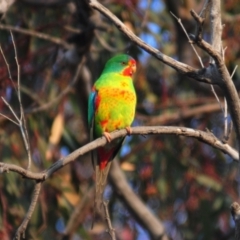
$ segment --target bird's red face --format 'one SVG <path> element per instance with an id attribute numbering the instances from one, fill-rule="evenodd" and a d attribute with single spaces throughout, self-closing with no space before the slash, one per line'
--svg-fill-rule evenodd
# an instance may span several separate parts
<path id="1" fill-rule="evenodd" d="M 122 62 L 122 66 L 123 64 L 125 67 L 122 73 L 124 76 L 128 76 L 132 77 L 133 75 L 136 71 L 136 61 L 133 59 L 131 59 L 127 62 Z"/>

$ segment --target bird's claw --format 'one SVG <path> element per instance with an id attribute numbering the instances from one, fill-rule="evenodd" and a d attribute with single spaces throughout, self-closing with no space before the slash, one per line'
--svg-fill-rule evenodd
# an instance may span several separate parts
<path id="1" fill-rule="evenodd" d="M 106 139 L 108 143 L 109 141 L 109 144 L 112 140 L 111 136 L 108 132 L 104 132 L 103 135 Z"/>
<path id="2" fill-rule="evenodd" d="M 132 130 L 131 127 L 127 127 L 125 128 L 127 132 L 127 135 L 131 135 L 132 134 Z"/>

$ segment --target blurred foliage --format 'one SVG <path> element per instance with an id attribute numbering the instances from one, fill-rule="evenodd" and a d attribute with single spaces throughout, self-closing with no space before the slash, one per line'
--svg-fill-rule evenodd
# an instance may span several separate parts
<path id="1" fill-rule="evenodd" d="M 43 33 L 67 43 L 72 47 L 67 48 L 62 44 L 56 44 L 52 41 L 13 31 L 21 70 L 22 98 L 26 115 L 33 161 L 33 171 L 42 171 L 62 156 L 66 155 L 89 141 L 86 122 L 87 116 L 87 98 L 91 84 L 100 74 L 106 60 L 118 53 L 127 53 L 138 59 L 138 71 L 135 77 L 135 84 L 138 98 L 137 111 L 134 125 L 150 125 L 152 120 L 159 116 L 169 116 L 168 121 L 155 121 L 154 125 L 178 125 L 202 130 L 209 129 L 222 140 L 223 134 L 223 115 L 219 108 L 210 113 L 203 107 L 217 103 L 209 86 L 180 76 L 172 69 L 153 58 L 130 42 L 112 23 L 98 13 L 90 10 L 83 1 L 74 2 L 50 4 L 24 0 L 15 2 L 0 23 Z M 163 222 L 170 237 L 175 240 L 218 239 L 233 239 L 233 224 L 229 208 L 231 203 L 238 199 L 236 163 L 229 157 L 216 150 L 193 139 L 173 136 L 135 136 L 128 138 L 120 153 L 121 165 L 132 188 L 146 204 Z M 60 170 L 44 183 L 37 206 L 27 229 L 27 239 L 63 239 L 62 234 L 76 208 L 83 204 L 76 227 L 71 231 L 71 239 L 107 239 L 108 235 L 105 231 L 105 226 L 100 224 L 91 230 L 93 199 L 91 193 L 94 182 L 94 176 L 89 154 Z M 195 10 L 200 11 L 203 1 L 177 1 L 174 8 L 169 4 L 159 0 L 146 1 L 142 0 L 110 0 L 103 3 L 134 32 L 149 44 L 159 49 L 170 56 L 199 67 L 198 61 L 187 40 L 178 41 L 180 35 L 184 39 L 184 33 L 177 31 L 178 25 L 168 11 L 181 17 L 181 10 L 188 10 L 185 2 L 189 2 Z M 34 186 L 33 182 L 22 178 L 16 174 L 11 172 L 0 175 L 0 239 L 6 240 L 11 238 L 24 217 L 29 206 Z M 240 7 L 237 1 L 222 1 L 223 39 L 226 63 L 230 73 L 239 63 L 240 56 L 239 15 Z M 0 149 L 1 161 L 27 167 L 27 156 L 19 129 L 5 118 L 0 117 Z M 119 239 L 147 239 L 148 235 L 121 204 L 109 185 L 106 190 L 106 197 L 110 199 L 111 214 L 114 228 Z M 13 85 L 10 80 L 4 59 L 0 56 L 0 95 L 9 101 L 14 110 L 19 114 L 19 106 Z M 0 30 L 0 43 L 9 64 L 13 80 L 17 82 L 17 72 L 12 41 L 8 30 Z M 78 65 L 82 61 L 84 66 L 74 86 L 56 102 L 53 101 L 72 83 Z M 181 116 L 181 112 L 201 107 L 200 111 L 187 118 Z M 240 85 L 240 69 L 236 70 L 233 79 L 238 89 Z M 0 112 L 12 117 L 7 107 L 0 100 Z M 185 18 L 183 23 L 189 26 L 188 31 L 194 32 L 193 20 Z M 209 24 L 206 19 L 204 37 L 209 40 Z M 209 58 L 198 49 L 199 54 L 207 65 Z M 232 146 L 236 145 L 233 131 L 228 142 Z M 222 96 L 221 91 L 215 89 L 221 100 Z M 85 198 L 88 192 L 91 198 L 88 202 Z M 179 112 L 179 118 L 170 117 Z M 187 58 L 183 56 L 185 52 L 189 54 Z"/>

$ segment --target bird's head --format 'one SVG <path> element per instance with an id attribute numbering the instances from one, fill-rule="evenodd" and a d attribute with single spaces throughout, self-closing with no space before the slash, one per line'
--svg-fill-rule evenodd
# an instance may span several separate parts
<path id="1" fill-rule="evenodd" d="M 136 62 L 131 56 L 124 54 L 120 54 L 122 55 L 118 55 L 110 59 L 106 64 L 104 70 L 104 72 L 114 72 L 119 73 L 124 76 L 127 76 L 132 77 L 133 75 L 136 71 Z"/>

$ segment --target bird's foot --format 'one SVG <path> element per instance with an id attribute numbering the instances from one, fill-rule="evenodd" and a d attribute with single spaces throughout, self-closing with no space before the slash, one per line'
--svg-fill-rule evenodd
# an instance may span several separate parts
<path id="1" fill-rule="evenodd" d="M 108 143 L 109 141 L 109 144 L 112 140 L 111 135 L 107 132 L 103 132 L 103 135 L 106 139 Z"/>
<path id="2" fill-rule="evenodd" d="M 127 132 L 127 135 L 131 135 L 132 134 L 132 130 L 131 127 L 127 127 L 125 128 Z"/>

